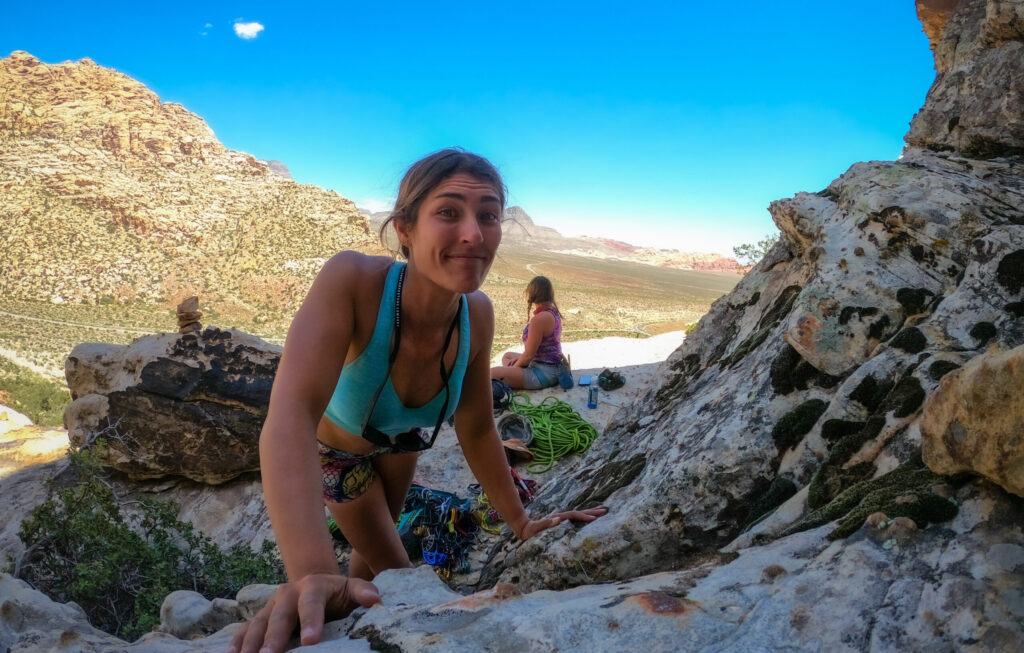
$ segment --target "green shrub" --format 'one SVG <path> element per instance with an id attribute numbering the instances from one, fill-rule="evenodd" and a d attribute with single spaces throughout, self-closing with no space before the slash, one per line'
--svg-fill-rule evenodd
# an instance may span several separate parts
<path id="1" fill-rule="evenodd" d="M 743 265 L 753 265 L 759 262 L 771 249 L 779 240 L 779 234 L 775 233 L 766 235 L 763 239 L 754 243 L 748 243 L 742 244 L 733 248 L 734 254 L 738 261 Z"/>
<path id="2" fill-rule="evenodd" d="M 240 545 L 225 552 L 192 525 L 175 519 L 179 509 L 173 503 L 145 498 L 135 504 L 136 512 L 127 516 L 110 485 L 104 480 L 101 465 L 88 450 L 69 453 L 72 468 L 79 478 L 72 486 L 55 490 L 54 497 L 36 507 L 22 523 L 19 534 L 27 552 L 10 571 L 59 602 L 74 601 L 83 608 L 94 626 L 130 641 L 149 631 L 159 623 L 159 609 L 166 594 L 179 589 L 195 590 L 208 598 L 233 597 L 242 586 L 254 583 L 279 583 L 285 580 L 275 543 L 266 541 L 258 554 Z"/>
<path id="3" fill-rule="evenodd" d="M 72 399 L 65 384 L 19 366 L 0 356 L 0 404 L 4 404 L 25 415 L 37 425 L 46 427 L 62 425 L 64 408 Z"/>

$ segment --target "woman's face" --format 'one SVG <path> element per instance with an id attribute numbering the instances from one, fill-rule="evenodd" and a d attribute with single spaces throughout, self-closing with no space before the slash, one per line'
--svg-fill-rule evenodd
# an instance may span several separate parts
<path id="1" fill-rule="evenodd" d="M 395 226 L 401 243 L 409 248 L 409 265 L 439 286 L 451 291 L 461 293 L 473 292 L 483 284 L 501 240 L 501 206 L 499 197 L 490 183 L 464 173 L 457 173 L 443 181 L 429 193 L 420 206 L 416 222 L 411 227 L 398 222 Z"/>

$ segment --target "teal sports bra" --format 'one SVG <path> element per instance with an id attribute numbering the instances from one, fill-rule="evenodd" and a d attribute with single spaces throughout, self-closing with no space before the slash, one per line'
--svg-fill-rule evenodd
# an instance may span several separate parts
<path id="1" fill-rule="evenodd" d="M 399 272 L 406 264 L 402 262 L 394 262 L 388 272 L 375 327 L 369 343 L 356 359 L 344 366 L 324 415 L 332 422 L 350 433 L 360 436 L 364 418 L 375 393 L 383 382 L 384 386 L 369 421 L 370 425 L 390 436 L 406 432 L 415 427 L 434 427 L 444 402 L 444 389 L 422 407 L 411 408 L 404 405 L 395 392 L 390 376 L 385 380 L 388 370 L 388 361 L 395 320 L 395 302 Z M 450 418 L 458 404 L 464 377 L 468 364 L 470 341 L 468 298 L 463 294 L 460 312 L 458 351 L 448 382 L 451 399 L 444 419 Z"/>

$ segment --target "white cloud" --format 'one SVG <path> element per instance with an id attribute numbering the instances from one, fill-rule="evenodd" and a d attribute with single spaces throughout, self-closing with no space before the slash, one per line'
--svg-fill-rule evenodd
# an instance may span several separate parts
<path id="1" fill-rule="evenodd" d="M 265 29 L 263 25 L 257 22 L 235 22 L 233 27 L 236 35 L 243 39 L 249 40 L 257 37 L 259 33 Z"/>
<path id="2" fill-rule="evenodd" d="M 208 28 L 206 29 L 213 27 L 212 23 L 207 22 L 207 23 L 204 24 L 204 28 Z"/>
<path id="3" fill-rule="evenodd" d="M 385 211 L 390 211 L 394 206 L 395 199 L 391 198 L 384 200 L 370 198 L 361 200 L 356 203 L 358 208 L 362 209 L 369 212 L 374 213 Z"/>

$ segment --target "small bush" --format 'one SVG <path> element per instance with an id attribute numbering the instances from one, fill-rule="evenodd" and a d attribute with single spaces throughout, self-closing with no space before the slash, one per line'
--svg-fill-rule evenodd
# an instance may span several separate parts
<path id="1" fill-rule="evenodd" d="M 64 408 L 71 400 L 70 393 L 64 384 L 19 366 L 0 356 L 0 402 L 27 416 L 34 424 L 46 427 L 62 425 Z"/>
<path id="2" fill-rule="evenodd" d="M 734 254 L 738 261 L 743 265 L 753 265 L 759 262 L 771 249 L 779 241 L 779 234 L 768 234 L 761 240 L 754 243 L 748 243 L 742 244 L 733 248 Z"/>
<path id="3" fill-rule="evenodd" d="M 275 543 L 266 541 L 258 554 L 240 545 L 226 552 L 188 523 L 177 521 L 178 507 L 169 502 L 143 498 L 136 505 L 137 512 L 127 517 L 111 486 L 103 478 L 101 465 L 88 450 L 69 453 L 72 468 L 79 478 L 74 485 L 57 490 L 53 498 L 36 507 L 22 523 L 19 535 L 27 550 L 11 571 L 15 576 L 26 580 L 58 602 L 74 601 L 83 608 L 94 626 L 130 641 L 151 630 L 159 621 L 159 610 L 164 598 L 172 591 L 183 589 L 195 590 L 208 598 L 233 597 L 242 586 L 254 583 L 279 583 L 285 580 Z"/>

